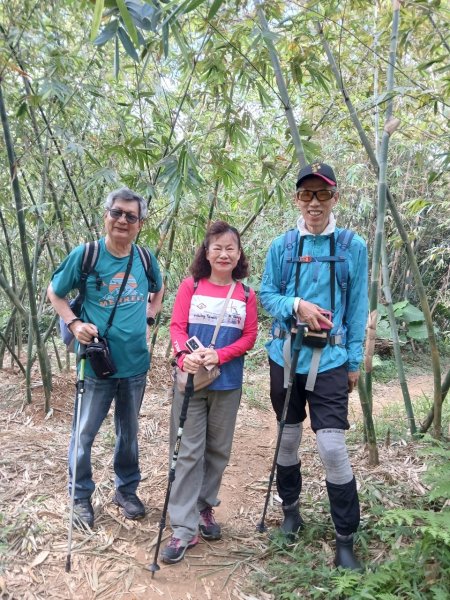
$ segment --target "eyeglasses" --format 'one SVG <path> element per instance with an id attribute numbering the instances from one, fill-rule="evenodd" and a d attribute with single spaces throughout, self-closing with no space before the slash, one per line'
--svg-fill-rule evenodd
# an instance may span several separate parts
<path id="1" fill-rule="evenodd" d="M 129 224 L 135 224 L 139 219 L 139 217 L 132 213 L 127 212 L 117 208 L 109 208 L 106 210 L 108 210 L 112 219 L 117 220 L 121 218 L 123 214 L 124 215 L 126 220 Z"/>
<path id="2" fill-rule="evenodd" d="M 297 189 L 297 198 L 301 201 L 306 202 L 310 202 L 315 196 L 319 202 L 325 202 L 330 200 L 335 194 L 337 190 L 332 190 L 326 189 L 314 191 L 302 189 Z"/>

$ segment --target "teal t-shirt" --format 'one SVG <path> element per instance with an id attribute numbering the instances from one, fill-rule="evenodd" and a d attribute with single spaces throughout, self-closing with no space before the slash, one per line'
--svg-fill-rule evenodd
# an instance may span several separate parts
<path id="1" fill-rule="evenodd" d="M 113 322 L 108 334 L 108 343 L 118 372 L 112 377 L 119 378 L 130 377 L 144 373 L 149 369 L 150 358 L 146 340 L 146 312 L 148 293 L 160 291 L 162 284 L 161 274 L 155 257 L 151 254 L 154 284 L 150 285 L 137 249 L 133 246 L 133 262 L 127 282 L 118 303 Z M 99 254 L 95 270 L 99 274 L 91 273 L 87 280 L 86 293 L 81 315 L 82 320 L 96 325 L 101 336 L 104 334 L 109 317 L 113 309 L 128 264 L 129 256 L 119 258 L 112 255 L 106 248 L 105 239 L 101 238 L 99 242 Z M 84 248 L 84 244 L 74 249 L 66 258 L 52 276 L 52 286 L 56 295 L 63 298 L 80 285 L 81 271 Z M 88 360 L 86 362 L 86 375 L 95 377 Z"/>

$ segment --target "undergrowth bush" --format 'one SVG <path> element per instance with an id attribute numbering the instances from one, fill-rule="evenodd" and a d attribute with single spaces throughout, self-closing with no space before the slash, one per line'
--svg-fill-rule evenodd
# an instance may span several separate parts
<path id="1" fill-rule="evenodd" d="M 430 438 L 423 441 L 423 447 L 418 453 L 426 460 L 427 470 L 423 480 L 429 486 L 424 496 L 418 495 L 405 481 L 393 482 L 391 486 L 388 481 L 370 481 L 362 486 L 360 497 L 365 516 L 358 535 L 357 552 L 367 568 L 361 573 L 333 569 L 332 564 L 334 551 L 329 543 L 333 538 L 333 530 L 328 526 L 314 524 L 314 511 L 311 524 L 309 520 L 297 544 L 283 545 L 282 538 L 274 536 L 270 548 L 273 553 L 266 567 L 264 575 L 259 574 L 254 584 L 278 600 L 311 599 L 331 598 L 363 600 L 392 600 L 400 598 L 406 600 L 443 600 L 449 598 L 450 579 L 450 446 L 448 442 L 438 444 Z M 397 507 L 386 511 L 386 505 Z M 316 511 L 320 508 L 317 502 L 313 507 Z"/>

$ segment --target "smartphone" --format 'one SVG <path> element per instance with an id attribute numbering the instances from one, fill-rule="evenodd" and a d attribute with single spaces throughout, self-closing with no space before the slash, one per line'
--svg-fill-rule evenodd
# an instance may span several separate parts
<path id="1" fill-rule="evenodd" d="M 328 320 L 332 321 L 333 316 L 331 311 L 326 310 L 321 308 L 320 313 L 323 314 Z M 326 324 L 322 321 L 320 321 L 321 329 L 324 330 L 330 330 L 331 328 L 332 327 Z"/>
<path id="2" fill-rule="evenodd" d="M 203 349 L 205 348 L 198 338 L 195 336 L 190 337 L 185 343 L 186 347 L 192 352 L 199 349 Z M 214 368 L 214 365 L 203 365 L 205 369 L 209 371 Z"/>
<path id="3" fill-rule="evenodd" d="M 204 349 L 204 346 L 196 336 L 192 336 L 192 337 L 188 339 L 185 343 L 186 347 L 192 352 L 199 349 Z"/>

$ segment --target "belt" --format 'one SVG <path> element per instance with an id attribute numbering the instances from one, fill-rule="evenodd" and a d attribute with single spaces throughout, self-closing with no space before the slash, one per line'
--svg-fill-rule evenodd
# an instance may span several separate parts
<path id="1" fill-rule="evenodd" d="M 284 370 L 284 387 L 287 388 L 289 379 L 291 358 L 291 336 L 289 332 L 278 327 L 275 327 L 272 337 L 286 340 L 283 346 Z M 319 367 L 321 354 L 323 348 L 314 347 L 313 350 L 310 366 L 305 387 L 306 391 L 313 391 L 314 389 Z M 328 343 L 332 346 L 342 343 L 343 336 L 340 334 L 329 336 Z M 307 340 L 307 336 L 306 334 L 305 340 Z"/>
<path id="2" fill-rule="evenodd" d="M 290 332 L 281 328 L 281 327 L 276 326 L 273 331 L 272 336 L 277 339 L 283 339 L 290 338 Z M 343 343 L 343 338 L 342 334 L 334 334 L 329 336 L 329 344 L 332 346 L 339 345 Z"/>

